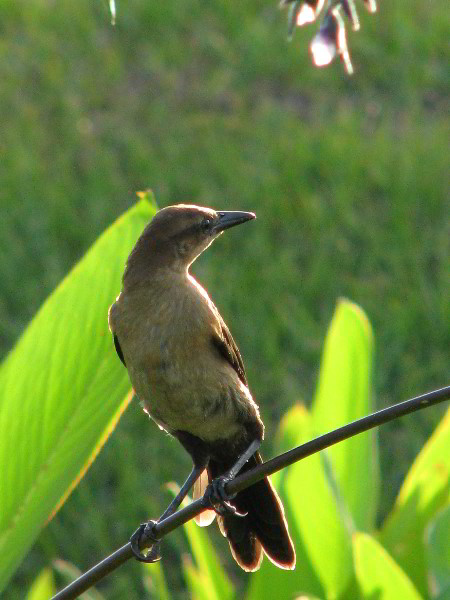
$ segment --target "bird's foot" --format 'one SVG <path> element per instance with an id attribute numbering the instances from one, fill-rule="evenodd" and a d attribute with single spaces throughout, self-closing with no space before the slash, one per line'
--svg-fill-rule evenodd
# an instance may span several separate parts
<path id="1" fill-rule="evenodd" d="M 226 492 L 225 487 L 226 484 L 234 478 L 227 475 L 222 475 L 213 480 L 206 489 L 204 496 L 205 505 L 212 508 L 218 515 L 223 516 L 227 514 L 232 514 L 239 517 L 244 517 L 249 513 L 242 513 L 237 510 L 235 506 L 232 505 L 230 501 L 235 498 L 236 494 L 230 495 Z"/>
<path id="2" fill-rule="evenodd" d="M 131 550 L 135 558 L 141 562 L 152 563 L 161 560 L 160 541 L 154 534 L 154 527 L 157 522 L 152 520 L 148 522 L 141 524 L 135 532 L 134 532 L 130 538 Z M 146 554 L 142 554 L 140 547 L 143 546 L 143 547 L 147 546 L 149 542 L 152 542 Z"/>

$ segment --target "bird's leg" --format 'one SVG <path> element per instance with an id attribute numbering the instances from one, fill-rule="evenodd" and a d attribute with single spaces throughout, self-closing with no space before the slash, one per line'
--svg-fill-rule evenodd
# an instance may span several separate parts
<path id="1" fill-rule="evenodd" d="M 240 471 L 244 465 L 255 453 L 259 448 L 262 442 L 258 439 L 254 439 L 249 446 L 227 473 L 221 477 L 227 477 L 230 481 L 235 478 Z"/>
<path id="2" fill-rule="evenodd" d="M 229 501 L 233 499 L 236 494 L 230 496 L 225 489 L 225 485 L 235 478 L 245 464 L 254 454 L 260 448 L 261 440 L 255 439 L 227 472 L 213 480 L 205 492 L 205 498 L 218 514 L 232 513 L 238 516 L 245 516 L 246 514 L 239 513 L 236 508 L 231 505 Z"/>
<path id="3" fill-rule="evenodd" d="M 160 542 L 154 533 L 154 527 L 156 523 L 165 519 L 176 511 L 184 499 L 195 482 L 200 476 L 208 463 L 197 464 L 199 465 L 194 464 L 193 469 L 175 497 L 157 521 L 151 520 L 146 523 L 141 524 L 138 528 L 132 535 L 130 539 L 132 553 L 140 562 L 155 562 L 161 559 L 160 546 Z M 146 555 L 142 554 L 140 550 L 140 545 L 144 540 L 154 542 Z"/>
<path id="4" fill-rule="evenodd" d="M 190 474 L 180 489 L 178 493 L 158 520 L 161 521 L 175 512 L 181 504 L 184 499 L 207 465 L 207 463 L 196 465 L 194 464 L 193 468 Z"/>

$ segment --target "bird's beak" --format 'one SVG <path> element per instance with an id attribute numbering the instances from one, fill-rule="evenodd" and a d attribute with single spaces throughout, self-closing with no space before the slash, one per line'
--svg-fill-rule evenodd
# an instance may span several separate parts
<path id="1" fill-rule="evenodd" d="M 233 211 L 218 211 L 218 218 L 216 222 L 213 226 L 212 230 L 214 234 L 224 231 L 224 230 L 234 226 L 256 218 L 255 214 L 251 212 Z"/>

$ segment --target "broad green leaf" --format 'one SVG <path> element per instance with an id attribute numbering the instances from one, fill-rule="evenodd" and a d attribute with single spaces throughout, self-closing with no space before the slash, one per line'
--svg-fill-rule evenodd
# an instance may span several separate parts
<path id="1" fill-rule="evenodd" d="M 211 579 L 208 574 L 196 568 L 189 559 L 188 557 L 185 557 L 183 561 L 183 571 L 191 596 L 192 600 L 221 600 L 220 590 L 217 590 L 213 584 Z"/>
<path id="2" fill-rule="evenodd" d="M 427 479 L 435 480 L 435 473 L 438 473 L 442 482 L 442 487 L 447 490 L 448 494 L 447 498 L 450 499 L 450 491 L 449 487 L 450 473 L 450 407 L 436 429 L 421 451 L 418 455 L 407 475 L 401 489 L 395 505 L 401 505 L 406 503 L 408 499 L 420 490 L 421 511 L 426 513 L 433 501 L 433 495 L 427 494 Z"/>
<path id="3" fill-rule="evenodd" d="M 208 536 L 206 528 L 200 527 L 192 520 L 184 524 L 185 531 L 199 570 L 202 575 L 202 581 L 208 581 L 208 589 L 214 588 L 216 597 L 222 600 L 226 600 L 232 598 L 233 594 L 233 587 L 225 571 L 220 563 L 215 550 Z M 224 540 L 227 545 L 229 544 Z"/>
<path id="4" fill-rule="evenodd" d="M 194 567 L 188 566 L 189 576 L 194 578 L 197 586 L 206 586 L 208 593 L 213 594 L 210 598 L 217 598 L 221 600 L 227 600 L 233 597 L 233 587 L 225 571 L 220 563 L 215 550 L 208 536 L 207 528 L 199 527 L 192 519 L 183 526 L 198 568 L 198 570 Z M 167 486 L 175 496 L 180 489 L 174 484 L 170 484 Z M 187 497 L 181 506 L 186 506 L 189 501 Z M 199 574 L 197 578 L 192 573 L 192 569 Z"/>
<path id="5" fill-rule="evenodd" d="M 126 396 L 130 386 L 127 374 L 115 355 L 107 320 L 107 310 L 119 291 L 125 261 L 138 236 L 156 210 L 147 201 L 141 200 L 104 233 L 46 301 L 0 368 L 0 556 L 0 587 L 1 591 L 61 499 L 65 497 L 72 484 L 90 464 L 126 405 Z"/>
<path id="6" fill-rule="evenodd" d="M 147 590 L 153 597 L 157 597 L 160 600 L 171 600 L 171 596 L 167 584 L 164 574 L 162 563 L 161 561 L 153 563 L 141 563 L 144 574 L 144 584 Z"/>
<path id="7" fill-rule="evenodd" d="M 296 548 L 297 558 L 297 562 L 296 569 L 292 571 L 280 569 L 273 565 L 265 556 L 259 570 L 251 575 L 246 596 L 246 600 L 271 600 L 275 598 L 278 600 L 291 600 L 302 593 L 302 590 L 309 588 L 308 575 L 303 576 L 304 574 L 303 568 L 306 561 L 299 559 L 298 545 L 293 536 L 293 540 Z M 289 530 L 292 537 L 292 525 Z M 321 584 L 316 584 L 319 589 Z M 312 567 L 309 563 L 309 571 Z"/>
<path id="8" fill-rule="evenodd" d="M 296 463 L 290 467 L 284 483 L 285 496 L 306 552 L 328 599 L 337 598 L 346 588 L 352 575 L 351 523 L 343 512 L 326 472 L 322 456 L 315 454 Z M 305 409 L 299 422 L 297 446 L 312 438 L 312 420 Z M 316 593 L 301 586 L 300 591 Z M 301 571 L 299 571 L 299 581 L 301 581 Z"/>
<path id="9" fill-rule="evenodd" d="M 421 600 L 421 596 L 411 581 L 385 549 L 372 537 L 364 533 L 355 533 L 353 537 L 353 545 L 356 576 L 360 589 L 363 598 L 369 600 L 375 599 L 379 600 Z"/>
<path id="10" fill-rule="evenodd" d="M 371 392 L 373 344 L 373 333 L 367 317 L 359 306 L 343 299 L 338 304 L 326 337 L 317 390 L 312 410 L 313 424 L 316 434 L 322 434 L 368 414 L 373 411 Z M 327 453 L 342 494 L 358 529 L 370 530 L 374 527 L 379 493 L 379 468 L 376 431 L 372 430 L 335 445 L 328 449 Z"/>
<path id="11" fill-rule="evenodd" d="M 427 530 L 427 541 L 426 546 L 427 550 L 428 576 L 435 596 L 437 592 L 441 593 L 445 590 L 450 590 L 450 504 L 446 508 L 440 511 Z"/>
<path id="12" fill-rule="evenodd" d="M 246 600 L 271 600 L 275 598 L 279 600 L 291 600 L 300 594 L 307 593 L 321 595 L 324 591 L 313 568 L 310 558 L 305 549 L 303 541 L 297 527 L 296 519 L 292 512 L 289 502 L 285 501 L 286 495 L 284 484 L 291 468 L 283 469 L 272 476 L 272 480 L 283 501 L 290 534 L 296 550 L 296 567 L 294 571 L 284 571 L 274 566 L 268 559 L 264 558 L 260 570 L 251 576 Z M 299 437 L 308 417 L 306 408 L 302 405 L 298 404 L 288 411 L 281 421 L 275 442 L 276 451 L 277 455 L 293 448 L 298 444 Z"/>
<path id="13" fill-rule="evenodd" d="M 312 593 L 318 594 L 323 593 L 323 588 L 314 569 L 301 537 L 297 530 L 295 519 L 288 503 L 284 501 L 285 514 L 289 527 L 289 531 L 295 547 L 296 555 L 296 566 L 294 571 L 283 570 L 275 566 L 265 556 L 259 570 L 251 576 L 246 596 L 246 600 L 287 600 L 291 600 L 296 597 Z"/>
<path id="14" fill-rule="evenodd" d="M 428 588 L 428 580 L 424 542 L 425 529 L 428 523 L 438 511 L 449 503 L 450 497 L 450 408 L 433 434 L 427 442 L 417 457 L 410 470 L 399 493 L 393 509 L 382 529 L 380 536 L 380 540 L 397 562 L 409 575 L 421 593 L 425 595 Z"/>
<path id="15" fill-rule="evenodd" d="M 303 404 L 298 403 L 291 408 L 283 417 L 280 422 L 276 435 L 275 442 L 275 455 L 281 454 L 294 448 L 297 444 L 299 436 L 299 432 L 304 422 L 306 409 Z M 280 489 L 289 470 L 288 468 L 279 470 L 270 477 L 277 490 Z"/>
<path id="16" fill-rule="evenodd" d="M 41 572 L 33 583 L 26 597 L 26 600 L 47 600 L 53 596 L 56 592 L 53 576 L 51 569 L 45 567 Z"/>

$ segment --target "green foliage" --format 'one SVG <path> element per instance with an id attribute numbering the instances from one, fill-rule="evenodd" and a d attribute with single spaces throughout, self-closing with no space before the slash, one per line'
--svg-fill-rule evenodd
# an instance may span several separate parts
<path id="1" fill-rule="evenodd" d="M 26 600 L 48 600 L 56 591 L 53 576 L 52 570 L 49 568 L 44 568 L 33 583 L 26 597 Z"/>
<path id="2" fill-rule="evenodd" d="M 14 538 L 14 550 L 2 566 L 3 588 L 49 513 L 58 508 L 96 456 L 129 401 L 125 398 L 128 382 L 110 359 L 113 353 L 102 321 L 111 291 L 120 287 L 121 265 L 143 224 L 156 210 L 144 198 L 103 235 L 46 302 L 0 370 L 0 382 L 5 393 L 2 404 L 2 487 L 3 519 L 3 548 Z M 332 448 L 295 464 L 274 479 L 284 500 L 298 555 L 297 571 L 290 574 L 275 569 L 266 559 L 260 571 L 253 575 L 246 599 L 289 598 L 298 593 L 317 594 L 329 600 L 348 597 L 371 598 L 375 591 L 387 600 L 396 597 L 420 599 L 415 583 L 427 599 L 428 559 L 437 589 L 445 588 L 448 579 L 445 553 L 438 552 L 450 532 L 447 510 L 450 504 L 449 412 L 417 458 L 404 483 L 391 516 L 379 535 L 385 547 L 360 529 L 373 529 L 373 516 L 377 508 L 378 456 L 374 431 L 343 443 L 338 453 Z M 317 393 L 310 413 L 303 407 L 294 408 L 284 418 L 277 438 L 280 451 L 307 441 L 324 428 L 333 427 L 371 411 L 372 331 L 367 317 L 358 306 L 341 299 L 329 329 L 325 344 Z M 184 527 L 198 567 L 184 558 L 183 574 L 194 598 L 232 599 L 234 590 L 205 531 L 189 521 Z M 152 577 L 143 578 L 148 590 L 150 581 L 156 581 L 156 597 L 170 597 L 162 569 L 156 566 Z M 19 418 L 13 409 L 32 415 L 39 427 L 34 432 L 25 426 L 29 420 Z M 99 342 L 81 350 L 83 328 Z M 41 442 L 41 453 L 11 452 L 12 445 L 38 448 Z M 29 593 L 37 594 L 43 585 L 51 585 L 43 575 Z M 54 333 L 55 326 L 63 326 L 70 332 L 64 339 Z M 97 275 L 99 264 L 106 260 L 108 267 L 100 281 Z M 30 380 L 35 381 L 32 397 L 25 387 Z M 431 521 L 431 532 L 426 543 L 425 530 Z M 327 408 L 326 399 L 332 397 L 334 403 Z M 443 506 L 446 511 L 435 517 Z"/>
<path id="3" fill-rule="evenodd" d="M 438 593 L 450 592 L 450 546 L 448 537 L 450 532 L 450 502 L 446 507 L 439 512 L 428 528 L 427 533 L 428 540 L 426 545 L 427 555 L 427 562 L 430 568 L 430 579 L 432 588 Z"/>
<path id="4" fill-rule="evenodd" d="M 327 335 L 316 394 L 312 409 L 314 429 L 317 432 L 326 432 L 366 415 L 374 410 L 372 399 L 373 337 L 370 324 L 366 316 L 357 306 L 341 300 Z M 374 528 L 379 496 L 379 469 L 376 439 L 376 431 L 372 430 L 330 448 L 327 452 L 332 469 L 338 479 L 340 490 L 358 529 L 368 531 Z"/>
<path id="5" fill-rule="evenodd" d="M 307 553 L 327 598 L 337 598 L 346 587 L 351 577 L 351 524 L 346 522 L 345 515 L 341 515 L 342 508 L 340 500 L 336 496 L 334 486 L 329 479 L 329 473 L 323 466 L 324 457 L 318 454 L 292 466 L 285 479 L 284 490 Z M 308 415 L 305 411 L 303 423 L 299 425 L 296 446 L 314 437 L 312 424 Z M 297 586 L 305 583 L 297 581 Z M 315 592 L 307 588 L 303 591 Z"/>
<path id="6" fill-rule="evenodd" d="M 333 467 L 333 456 L 329 450 L 298 462 L 287 470 L 279 489 L 284 499 L 289 521 L 294 528 L 293 537 L 298 554 L 295 576 L 275 575 L 280 590 L 278 597 L 288 599 L 299 593 L 308 593 L 327 598 L 340 598 L 348 586 L 353 574 L 351 537 L 354 529 L 353 516 L 350 510 L 351 494 L 346 499 L 342 490 L 351 490 L 355 488 L 350 483 L 348 471 Z M 372 368 L 372 332 L 366 317 L 360 308 L 343 299 L 338 306 L 326 339 L 316 398 L 310 415 L 305 408 L 294 409 L 283 419 L 280 437 L 288 444 L 282 450 L 304 443 L 316 435 L 327 431 L 332 420 L 337 427 L 342 414 L 354 411 L 354 418 L 371 406 L 369 382 Z M 265 574 L 276 569 L 271 566 L 263 568 L 252 579 L 248 600 L 271 597 L 264 593 Z M 352 477 L 364 481 L 366 467 L 373 462 L 373 457 L 364 464 L 351 454 L 348 458 L 354 466 Z M 331 411 L 334 415 L 325 423 L 325 417 L 322 412 L 323 393 L 333 387 Z M 370 434 L 363 436 L 362 444 L 373 448 Z M 352 407 L 356 398 L 358 408 Z M 353 378 L 349 380 L 348 373 L 353 373 Z M 353 449 L 357 454 L 362 447 Z"/>
<path id="7" fill-rule="evenodd" d="M 144 572 L 143 576 L 144 578 L 144 585 L 150 598 L 156 598 L 159 600 L 171 600 L 171 597 L 164 574 L 163 567 L 161 562 L 157 562 L 155 563 L 142 563 L 142 568 Z"/>
<path id="8" fill-rule="evenodd" d="M 93 461 L 128 403 L 129 382 L 125 372 L 118 369 L 109 334 L 106 316 L 111 297 L 119 291 L 123 266 L 136 237 L 156 209 L 143 200 L 103 234 L 87 254 L 46 301 L 0 369 L 1 404 L 0 413 L 0 551 L 3 556 L 0 568 L 0 589 L 4 589 L 8 581 L 43 526 Z"/>
<path id="9" fill-rule="evenodd" d="M 381 532 L 377 534 L 367 518 L 362 520 L 367 532 L 363 531 L 356 518 L 362 514 L 371 515 L 376 510 L 377 496 L 373 486 L 365 483 L 368 474 L 377 470 L 377 438 L 372 432 L 358 436 L 359 445 L 348 445 L 344 450 L 347 463 L 352 465 L 352 470 L 342 468 L 339 453 L 333 454 L 334 447 L 296 463 L 274 478 L 285 504 L 287 516 L 297 551 L 297 564 L 295 572 L 282 572 L 265 560 L 259 572 L 252 576 L 246 600 L 290 599 L 300 595 L 316 595 L 325 599 L 360 600 L 377 598 L 383 600 L 434 598 L 436 593 L 446 589 L 450 572 L 450 562 L 447 548 L 450 535 L 449 506 L 450 466 L 448 462 L 450 408 L 448 414 L 417 458 L 404 483 L 393 512 Z M 367 318 L 360 308 L 346 301 L 340 301 L 327 336 L 316 398 L 310 414 L 303 406 L 294 407 L 284 418 L 278 436 L 279 452 L 303 443 L 322 431 L 320 425 L 339 425 L 340 416 L 354 411 L 354 419 L 372 408 L 370 390 L 373 335 Z M 194 598 L 208 598 L 204 571 L 200 571 L 194 580 L 187 572 L 187 580 Z M 320 421 L 322 397 L 325 389 L 333 392 L 334 403 L 329 410 L 337 415 L 338 423 L 332 417 L 324 423 Z M 206 543 L 200 553 L 197 539 L 195 557 L 211 556 L 212 548 Z M 430 588 L 417 589 L 423 575 L 433 582 Z M 427 540 L 424 533 L 429 524 L 431 528 Z M 369 507 L 365 512 L 361 510 L 364 500 Z M 440 475 L 439 486 L 435 480 L 437 471 Z M 355 496 L 358 481 L 362 489 Z M 416 502 L 407 501 L 415 496 Z"/>
<path id="10" fill-rule="evenodd" d="M 186 557 L 183 564 L 183 569 L 191 591 L 203 589 L 205 600 L 231 600 L 233 593 L 233 589 L 231 583 L 216 554 L 213 546 L 208 536 L 208 531 L 196 525 L 195 521 L 190 521 L 184 526 L 188 540 L 198 567 L 196 569 Z"/>
<path id="11" fill-rule="evenodd" d="M 392 512 L 381 530 L 381 541 L 400 565 L 407 571 L 421 593 L 425 595 L 428 587 L 429 573 L 425 532 L 427 526 L 439 510 L 450 502 L 450 408 L 447 413 L 413 464 L 403 484 Z M 442 519 L 443 530 L 440 535 L 447 533 L 447 540 L 450 539 L 449 523 Z M 450 560 L 445 567 L 450 575 Z M 445 554 L 441 558 L 445 560 Z"/>
<path id="12" fill-rule="evenodd" d="M 383 2 L 374 16 L 360 10 L 361 32 L 348 38 L 356 74 L 348 80 L 337 62 L 326 71 L 313 69 L 307 50 L 310 38 L 306 30 L 286 44 L 285 16 L 272 0 L 248 2 L 158 2 L 147 0 L 117 3 L 117 25 L 111 28 L 107 2 L 87 0 L 4 0 L 0 4 L 0 352 L 5 356 L 46 298 L 103 230 L 134 202 L 135 190 L 153 187 L 160 206 L 185 200 L 224 209 L 256 210 L 258 219 L 250 229 L 224 236 L 194 267 L 224 316 L 243 353 L 253 395 L 259 403 L 266 426 L 265 457 L 274 453 L 272 440 L 282 417 L 294 403 L 313 398 L 325 331 L 338 296 L 350 297 L 366 310 L 377 334 L 376 368 L 373 375 L 374 403 L 378 408 L 444 384 L 448 376 L 450 281 L 448 277 L 448 10 L 446 3 L 415 0 Z M 43 531 L 5 593 L 7 600 L 21 600 L 42 568 L 56 557 L 63 557 L 85 570 L 123 543 L 142 520 L 159 515 L 169 500 L 161 483 L 184 480 L 191 464 L 178 445 L 159 433 L 132 403 L 105 448 L 62 509 Z M 382 427 L 378 433 L 382 478 L 378 524 L 390 510 L 404 476 L 443 412 L 435 408 Z M 104 595 L 110 600 L 140 600 L 145 594 L 140 566 L 130 562 L 104 583 Z M 175 598 L 185 594 L 180 555 L 186 548 L 185 538 L 177 531 L 163 543 L 167 582 Z M 221 562 L 242 588 L 247 576 L 235 573 L 225 543 L 217 536 Z M 372 500 L 360 519 L 372 519 Z M 358 506 L 357 497 L 346 487 L 350 502 Z M 308 582 L 316 577 L 309 564 Z M 315 596 L 324 597 L 317 583 Z"/>
<path id="13" fill-rule="evenodd" d="M 421 600 L 421 596 L 408 578 L 383 547 L 373 538 L 367 534 L 357 532 L 354 536 L 354 552 L 356 576 L 362 599 L 372 600 L 375 596 L 378 600 L 413 600 Z M 414 551 L 411 547 L 410 552 Z"/>

